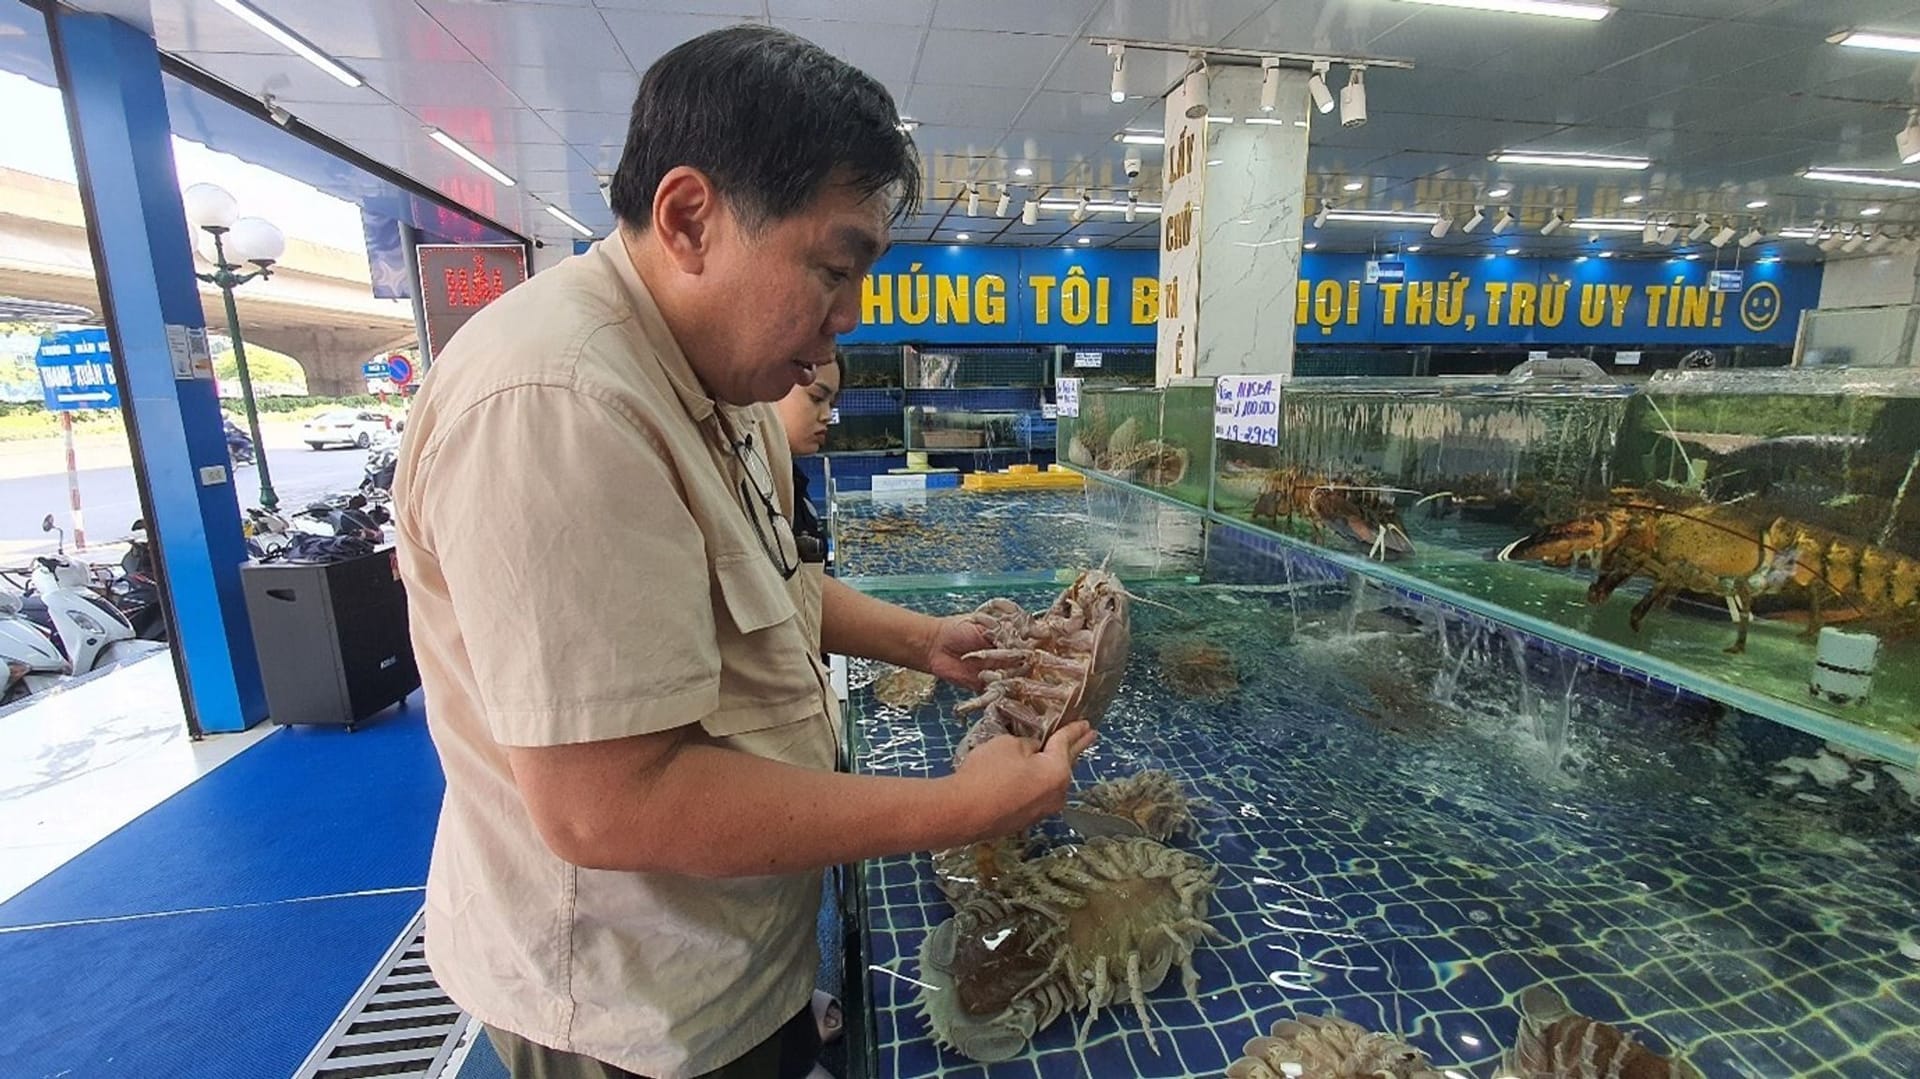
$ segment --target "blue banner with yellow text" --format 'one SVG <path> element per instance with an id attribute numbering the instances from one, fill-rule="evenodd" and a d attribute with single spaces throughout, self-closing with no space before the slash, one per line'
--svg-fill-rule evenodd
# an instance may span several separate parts
<path id="1" fill-rule="evenodd" d="M 1823 268 L 1816 264 L 1746 263 L 1738 292 L 1711 288 L 1712 261 L 1541 258 L 1406 255 L 1404 281 L 1367 282 L 1366 254 L 1305 254 L 1294 300 L 1301 344 L 1586 345 L 1791 345 L 1802 312 L 1817 306 Z M 1158 313 L 1157 252 L 900 244 L 888 252 L 862 286 L 862 326 L 844 338 L 848 343 L 1013 344 L 1153 344 Z"/>

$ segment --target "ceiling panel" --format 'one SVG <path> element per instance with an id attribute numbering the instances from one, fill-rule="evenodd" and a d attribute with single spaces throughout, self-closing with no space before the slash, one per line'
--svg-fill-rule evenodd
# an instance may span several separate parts
<path id="1" fill-rule="evenodd" d="M 916 27 L 877 25 L 840 21 L 794 21 L 780 24 L 786 29 L 799 34 L 858 67 L 887 86 L 897 99 L 913 81 L 925 31 Z M 972 81 L 954 85 L 982 85 Z"/>
<path id="2" fill-rule="evenodd" d="M 609 34 L 609 22 L 624 16 L 601 12 L 589 6 L 516 3 L 475 4 L 458 0 L 414 0 L 483 63 L 492 66 L 539 67 L 553 65 L 585 66 L 600 69 L 620 69 L 627 60 Z M 401 49 L 395 52 L 401 59 L 410 55 Z M 711 28 L 703 25 L 694 34 Z M 692 35 L 682 33 L 675 41 Z"/>
<path id="3" fill-rule="evenodd" d="M 634 71 L 643 71 L 673 47 L 707 32 L 739 23 L 744 20 L 735 17 L 665 12 L 660 6 L 645 10 L 602 10 L 597 15 L 606 24 L 599 32 L 601 39 L 610 31 L 612 36 L 611 42 Z M 564 44 L 564 38 L 556 38 L 556 44 Z"/>
<path id="4" fill-rule="evenodd" d="M 1270 0 L 1110 0 L 1097 13 L 1087 30 L 1087 35 L 1192 44 L 1217 45 L 1242 24 L 1266 8 Z"/>
<path id="5" fill-rule="evenodd" d="M 928 32 L 916 79 L 930 83 L 963 86 L 1035 87 L 1065 48 L 1085 46 L 1063 36 L 1003 32 L 935 29 Z"/>
<path id="6" fill-rule="evenodd" d="M 875 25 L 926 26 L 931 18 L 935 5 L 934 0 L 766 0 L 768 9 L 776 23 L 794 19 L 847 21 Z"/>

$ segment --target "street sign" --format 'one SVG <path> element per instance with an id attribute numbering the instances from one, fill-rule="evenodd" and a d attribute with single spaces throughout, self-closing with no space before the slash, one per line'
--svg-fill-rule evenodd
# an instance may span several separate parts
<path id="1" fill-rule="evenodd" d="M 1726 292 L 1739 293 L 1744 291 L 1744 270 L 1714 270 L 1709 272 L 1709 285 L 1710 291 L 1718 293 Z"/>
<path id="2" fill-rule="evenodd" d="M 119 408 L 120 398 L 106 330 L 99 328 L 56 333 L 41 342 L 37 355 L 38 372 L 42 383 L 45 407 L 52 412 Z"/>
<path id="3" fill-rule="evenodd" d="M 371 361 L 362 365 L 362 372 L 364 377 L 369 380 L 381 380 L 389 377 L 389 364 L 385 361 Z"/>
<path id="4" fill-rule="evenodd" d="M 384 365 L 386 369 L 386 377 L 396 385 L 403 387 L 410 384 L 413 372 L 410 362 L 401 356 L 396 355 L 389 358 Z"/>

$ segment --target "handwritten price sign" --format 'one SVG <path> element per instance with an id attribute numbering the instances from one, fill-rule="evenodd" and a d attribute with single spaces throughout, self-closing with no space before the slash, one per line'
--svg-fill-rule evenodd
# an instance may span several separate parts
<path id="1" fill-rule="evenodd" d="M 1223 376 L 1217 379 L 1214 421 L 1214 433 L 1216 439 L 1277 447 L 1279 436 L 1280 402 L 1280 379 L 1272 376 Z"/>

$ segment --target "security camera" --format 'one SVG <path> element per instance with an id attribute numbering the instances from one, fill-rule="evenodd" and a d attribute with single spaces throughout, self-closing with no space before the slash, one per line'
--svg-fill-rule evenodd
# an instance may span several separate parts
<path id="1" fill-rule="evenodd" d="M 272 121 L 279 126 L 286 127 L 293 119 L 292 115 L 284 106 L 279 105 L 271 93 L 263 94 L 263 102 Z"/>
<path id="2" fill-rule="evenodd" d="M 1142 170 L 1142 154 L 1136 149 L 1127 151 L 1124 160 L 1124 168 L 1126 176 L 1130 179 L 1138 177 Z"/>

